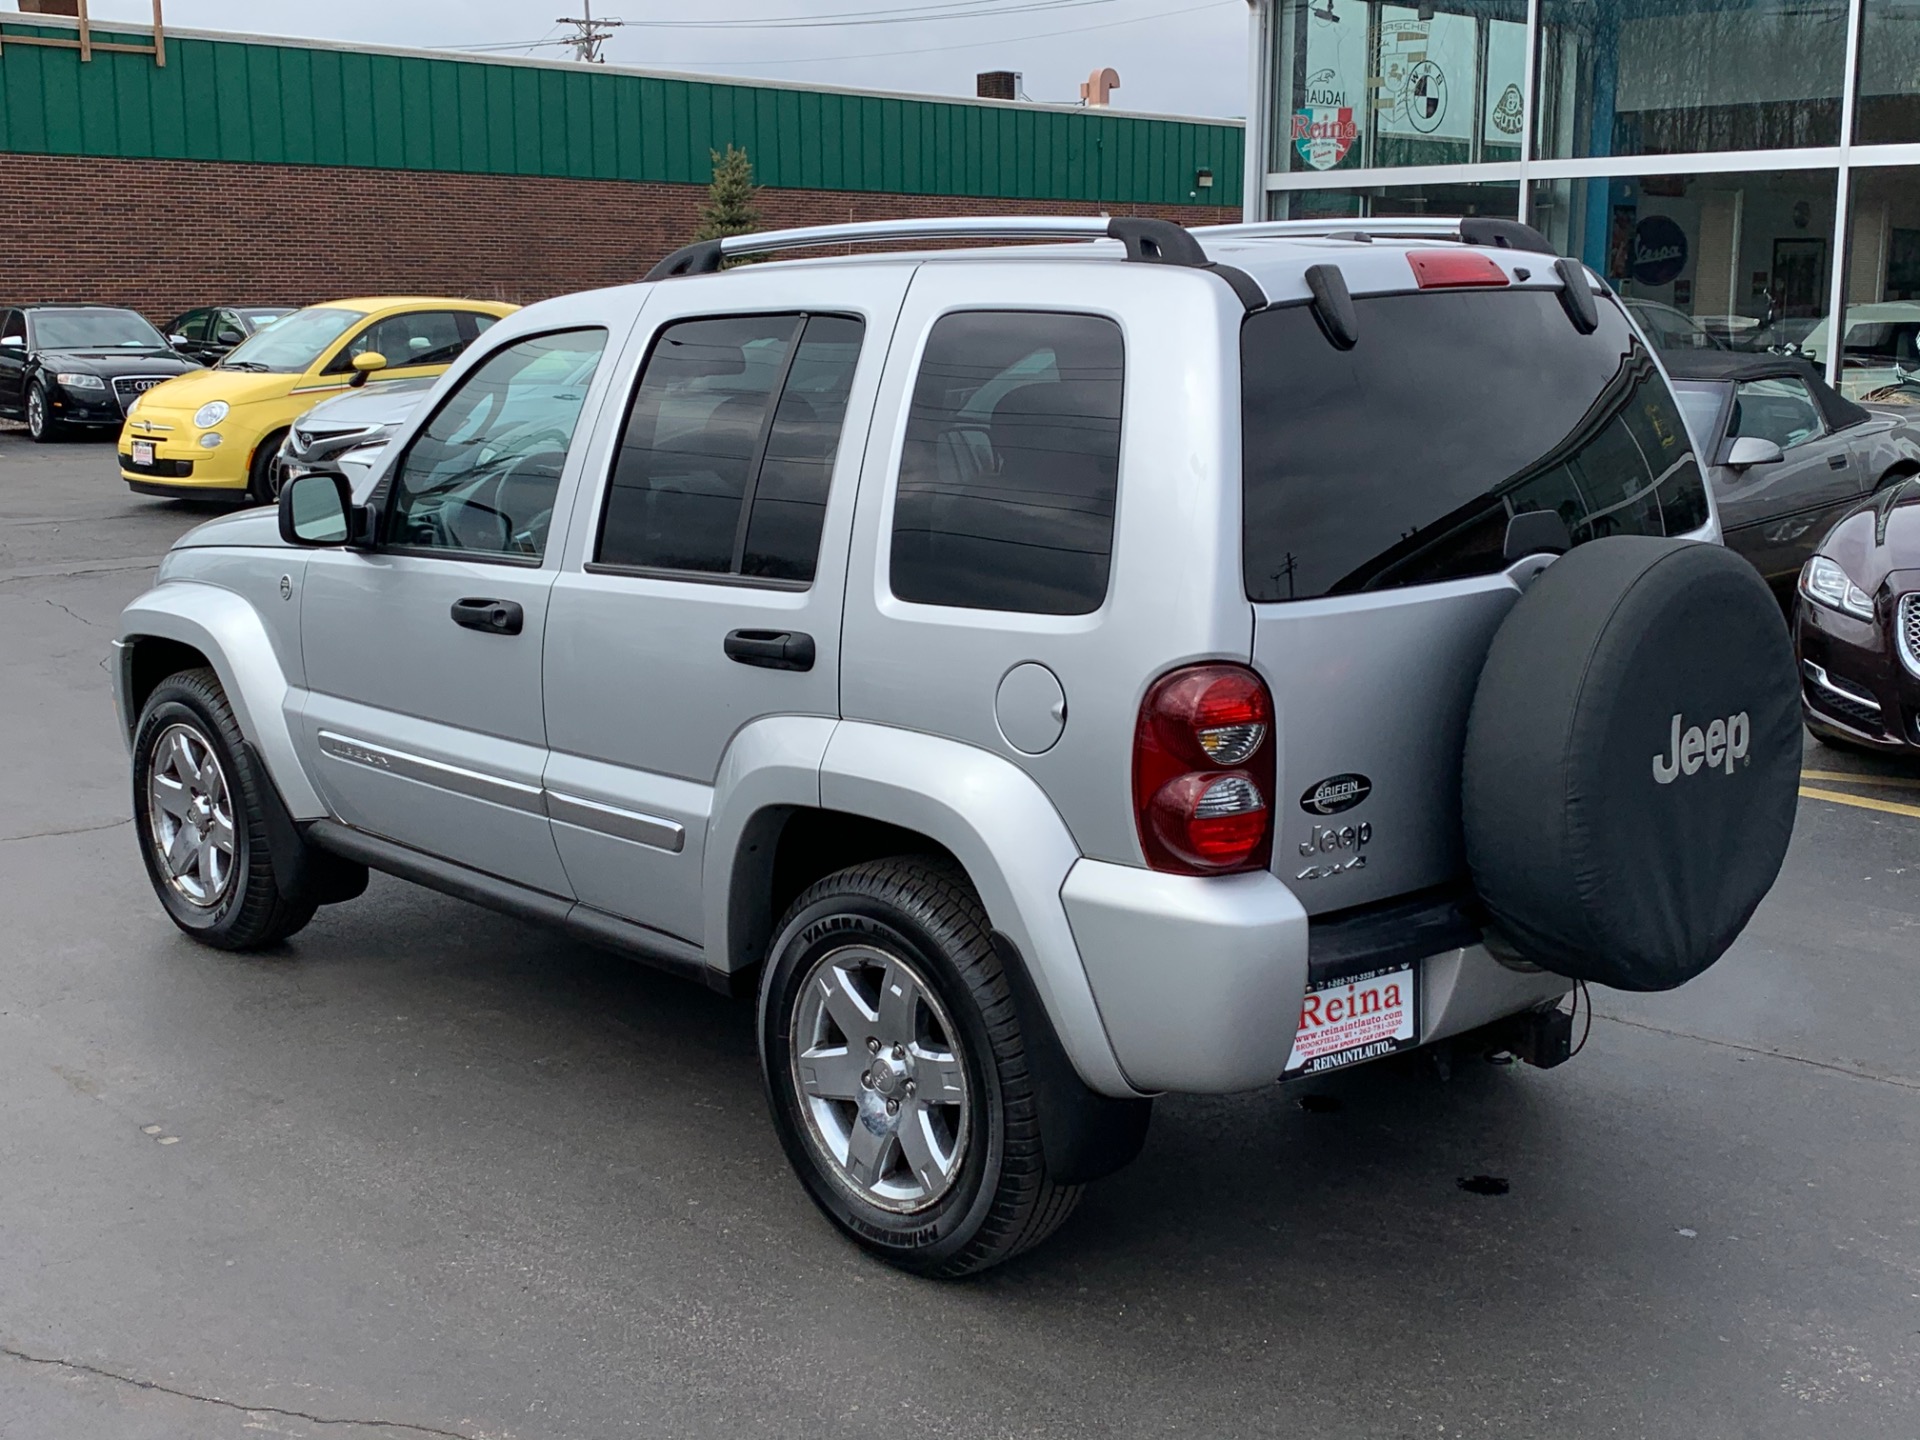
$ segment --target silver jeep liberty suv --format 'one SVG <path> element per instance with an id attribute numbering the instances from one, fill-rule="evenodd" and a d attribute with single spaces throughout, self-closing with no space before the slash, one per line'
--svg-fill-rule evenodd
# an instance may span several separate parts
<path id="1" fill-rule="evenodd" d="M 886 223 L 738 237 L 677 252 L 639 284 L 536 304 L 490 329 L 393 435 L 366 504 L 325 469 L 293 479 L 272 512 L 223 517 L 184 537 L 124 616 L 115 672 L 143 858 L 168 916 L 195 939 L 229 949 L 276 946 L 378 869 L 562 929 L 756 1000 L 772 1117 L 801 1182 L 845 1235 L 899 1266 L 948 1277 L 993 1265 L 1046 1237 L 1090 1183 L 1137 1155 L 1156 1093 L 1238 1091 L 1446 1040 L 1559 1062 L 1575 983 L 1669 989 L 1728 948 L 1777 874 L 1792 825 L 1800 748 L 1792 649 L 1765 584 L 1723 548 L 1689 435 L 1658 362 L 1606 286 L 1515 222 L 1414 220 L 1181 228 L 1156 220 L 1010 219 Z M 811 250 L 815 255 L 729 269 L 734 256 Z"/>

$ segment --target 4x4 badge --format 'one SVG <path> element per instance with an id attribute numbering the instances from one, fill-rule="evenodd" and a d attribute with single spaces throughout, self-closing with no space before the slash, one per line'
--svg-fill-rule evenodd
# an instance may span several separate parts
<path id="1" fill-rule="evenodd" d="M 1327 778 L 1309 787 L 1300 799 L 1301 808 L 1310 814 L 1332 815 L 1354 808 L 1364 801 L 1371 792 L 1372 784 L 1368 777 L 1355 773 L 1346 773 Z"/>

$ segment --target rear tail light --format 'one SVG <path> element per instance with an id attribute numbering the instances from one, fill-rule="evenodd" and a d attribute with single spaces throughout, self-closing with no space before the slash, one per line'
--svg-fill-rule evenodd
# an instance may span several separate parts
<path id="1" fill-rule="evenodd" d="M 1202 664 L 1173 671 L 1152 685 L 1143 703 L 1136 731 L 1133 770 L 1135 810 L 1143 850 L 1152 869 L 1186 874 L 1219 874 L 1266 868 L 1271 858 L 1274 780 L 1273 705 L 1266 685 L 1253 670 L 1234 664 Z"/>
<path id="2" fill-rule="evenodd" d="M 1471 249 L 1410 251 L 1406 254 L 1420 289 L 1495 286 L 1508 286 L 1510 278 L 1501 266 L 1489 256 Z"/>

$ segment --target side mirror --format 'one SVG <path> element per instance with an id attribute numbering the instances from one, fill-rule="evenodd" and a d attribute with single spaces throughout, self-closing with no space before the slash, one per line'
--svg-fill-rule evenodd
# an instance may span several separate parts
<path id="1" fill-rule="evenodd" d="M 387 357 L 377 352 L 367 352 L 355 357 L 352 362 L 352 367 L 355 372 L 348 382 L 351 387 L 356 388 L 364 386 L 371 374 L 389 367 Z"/>
<path id="2" fill-rule="evenodd" d="M 20 336 L 8 336 L 0 339 L 0 345 L 11 347 L 17 347 L 24 348 L 25 342 L 24 337 Z"/>
<path id="3" fill-rule="evenodd" d="M 1734 440 L 1727 453 L 1724 463 L 1728 468 L 1743 471 L 1753 466 L 1780 463 L 1784 458 L 1781 447 L 1773 441 L 1758 437 L 1744 436 Z"/>
<path id="4" fill-rule="evenodd" d="M 225 346 L 237 346 L 244 342 L 246 338 L 244 332 L 236 329 L 227 329 L 219 332 L 216 338 L 216 343 Z"/>
<path id="5" fill-rule="evenodd" d="M 350 482 L 345 475 L 335 471 L 313 471 L 287 481 L 279 496 L 279 527 L 282 539 L 292 545 L 304 547 L 350 546 L 363 547 L 370 546 L 374 521 L 371 507 L 354 505 Z"/>
<path id="6" fill-rule="evenodd" d="M 175 349 L 181 349 L 187 346 L 189 342 L 186 336 L 180 333 L 173 333 L 166 337 L 169 345 Z"/>

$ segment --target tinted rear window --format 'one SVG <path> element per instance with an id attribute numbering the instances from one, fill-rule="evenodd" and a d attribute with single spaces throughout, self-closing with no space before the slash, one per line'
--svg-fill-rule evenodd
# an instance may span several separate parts
<path id="1" fill-rule="evenodd" d="M 1062 313 L 962 312 L 941 317 L 930 334 L 916 382 L 900 468 L 890 568 L 892 591 L 901 599 L 922 604 L 1075 616 L 1099 609 L 1107 590 L 1121 438 L 1124 347 L 1119 325 L 1102 317 Z"/>
<path id="2" fill-rule="evenodd" d="M 1680 411 L 1646 351 L 1615 307 L 1602 299 L 1598 332 L 1578 335 L 1552 291 L 1475 291 L 1384 296 L 1357 300 L 1359 343 L 1344 353 L 1329 344 L 1306 306 L 1281 307 L 1250 316 L 1242 331 L 1246 589 L 1254 601 L 1302 599 L 1453 579 L 1499 571 L 1507 521 L 1519 511 L 1557 509 L 1576 542 L 1611 534 L 1679 534 L 1699 528 L 1709 517 L 1704 486 Z"/>

